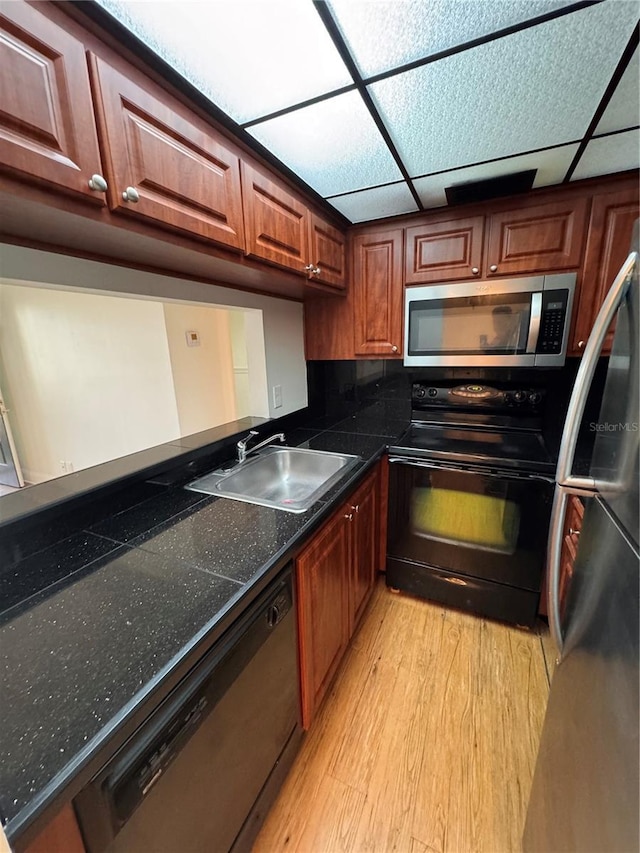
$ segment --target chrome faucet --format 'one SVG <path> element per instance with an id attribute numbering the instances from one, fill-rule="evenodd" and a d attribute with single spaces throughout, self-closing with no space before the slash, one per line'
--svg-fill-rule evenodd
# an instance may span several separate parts
<path id="1" fill-rule="evenodd" d="M 253 437 L 259 434 L 257 431 L 251 430 L 244 438 L 237 442 L 237 452 L 238 462 L 243 463 L 248 455 L 277 440 L 284 444 L 285 440 L 285 436 L 284 433 L 274 434 L 253 447 L 247 451 L 247 444 Z"/>

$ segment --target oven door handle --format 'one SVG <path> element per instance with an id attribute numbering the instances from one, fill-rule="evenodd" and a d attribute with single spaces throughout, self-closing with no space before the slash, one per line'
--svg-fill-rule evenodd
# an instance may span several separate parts
<path id="1" fill-rule="evenodd" d="M 531 473 L 523 474 L 513 471 L 498 471 L 481 467 L 466 467 L 445 462 L 441 463 L 419 459 L 413 457 L 395 456 L 388 456 L 389 463 L 396 464 L 402 464 L 420 468 L 435 470 L 457 471 L 463 473 L 476 474 L 501 479 L 526 480 L 538 480 L 549 483 L 554 483 L 554 478 L 541 474 Z"/>
<path id="2" fill-rule="evenodd" d="M 542 292 L 534 292 L 531 296 L 531 311 L 529 328 L 526 351 L 527 354 L 534 353 L 535 355 L 539 334 L 542 310 Z"/>

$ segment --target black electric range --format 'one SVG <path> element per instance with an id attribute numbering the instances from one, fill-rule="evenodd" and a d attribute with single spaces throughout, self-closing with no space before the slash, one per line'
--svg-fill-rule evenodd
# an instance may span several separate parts
<path id="1" fill-rule="evenodd" d="M 529 388 L 501 389 L 478 384 L 455 386 L 430 385 L 415 383 L 412 389 L 412 422 L 410 427 L 391 449 L 389 453 L 493 468 L 512 469 L 554 475 L 555 463 L 544 442 L 542 431 L 542 410 L 545 395 L 543 390 Z"/>
<path id="2" fill-rule="evenodd" d="M 415 383 L 412 389 L 412 422 L 409 430 L 389 450 L 390 472 L 390 502 L 388 532 L 387 585 L 437 602 L 525 626 L 532 626 L 536 619 L 544 566 L 553 487 L 554 462 L 541 434 L 545 391 L 526 387 L 492 387 L 472 383 L 456 386 Z"/>

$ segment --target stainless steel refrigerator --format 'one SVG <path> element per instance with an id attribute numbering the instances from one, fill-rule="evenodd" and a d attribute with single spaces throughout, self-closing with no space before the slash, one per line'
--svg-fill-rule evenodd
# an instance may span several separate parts
<path id="1" fill-rule="evenodd" d="M 597 319 L 580 366 L 568 410 L 558 462 L 548 550 L 549 592 L 548 610 L 551 630 L 558 653 L 536 766 L 523 839 L 525 853 L 588 853 L 637 853 L 639 846 L 639 565 L 639 434 L 638 430 L 639 366 L 638 222 L 631 253 L 614 282 Z M 608 326 L 617 314 L 617 323 L 599 418 L 591 427 L 596 433 L 589 476 L 576 476 L 572 472 L 578 435 L 588 393 Z M 558 604 L 559 565 L 567 500 L 572 493 L 588 497 L 573 576 L 561 619 Z"/>

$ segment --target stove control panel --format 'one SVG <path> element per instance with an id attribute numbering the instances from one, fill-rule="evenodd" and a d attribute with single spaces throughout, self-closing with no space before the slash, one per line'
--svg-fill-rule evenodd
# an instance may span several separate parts
<path id="1" fill-rule="evenodd" d="M 468 407 L 528 412 L 536 412 L 543 400 L 544 391 L 530 388 L 515 388 L 503 389 L 475 383 L 470 383 L 451 387 L 420 382 L 412 385 L 412 402 L 416 409 Z"/>

